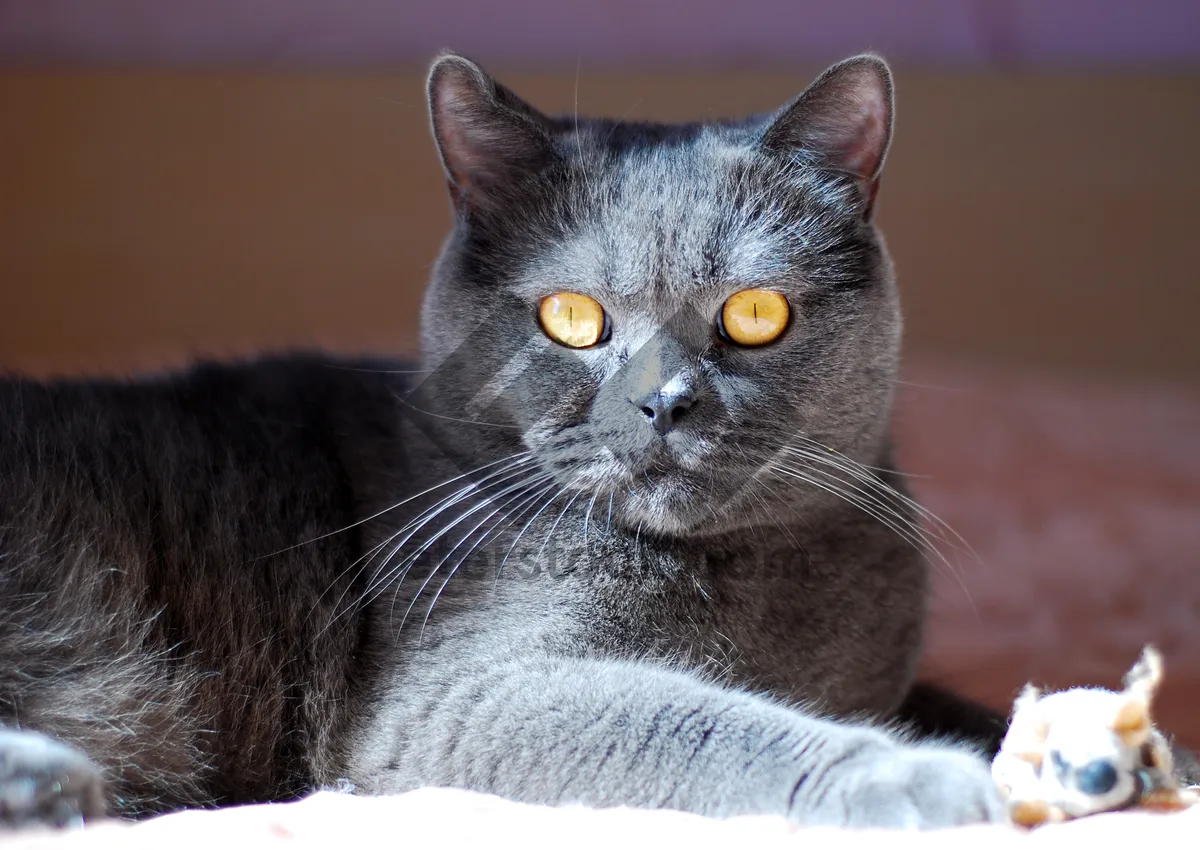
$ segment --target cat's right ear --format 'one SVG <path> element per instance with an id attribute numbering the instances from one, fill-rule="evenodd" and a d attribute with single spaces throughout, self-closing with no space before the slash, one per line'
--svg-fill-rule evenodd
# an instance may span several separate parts
<path id="1" fill-rule="evenodd" d="M 433 132 L 448 179 L 450 192 L 456 207 L 464 213 L 495 203 L 505 186 L 522 176 L 545 168 L 555 156 L 547 119 L 505 87 L 494 80 L 477 64 L 461 56 L 446 53 L 435 61 L 428 77 L 428 102 Z"/>

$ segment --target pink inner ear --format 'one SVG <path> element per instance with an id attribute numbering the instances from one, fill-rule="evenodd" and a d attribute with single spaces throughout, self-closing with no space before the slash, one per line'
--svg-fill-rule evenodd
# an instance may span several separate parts
<path id="1" fill-rule="evenodd" d="M 890 104 L 885 82 L 872 70 L 858 68 L 846 71 L 843 78 L 830 81 L 831 90 L 824 108 L 819 101 L 814 106 L 814 116 L 825 125 L 825 134 L 832 150 L 837 152 L 840 165 L 846 170 L 867 178 L 875 177 L 888 144 L 890 129 Z"/>
<path id="2" fill-rule="evenodd" d="M 471 183 L 470 176 L 472 171 L 476 169 L 471 146 L 467 143 L 461 130 L 451 125 L 452 129 L 448 130 L 442 138 L 443 155 L 451 177 L 451 183 L 461 189 L 468 189 Z"/>
<path id="3" fill-rule="evenodd" d="M 887 141 L 888 121 L 886 105 L 870 97 L 860 102 L 857 120 L 848 123 L 858 129 L 857 137 L 850 140 L 848 145 L 844 148 L 844 164 L 847 169 L 865 177 L 870 177 L 876 173 Z"/>
<path id="4" fill-rule="evenodd" d="M 480 71 L 459 60 L 451 59 L 443 62 L 435 71 L 431 83 L 430 100 L 434 128 L 444 161 L 453 183 L 465 190 L 472 183 L 471 175 L 485 165 L 487 125 L 494 107 L 486 90 L 487 82 Z"/>
<path id="5" fill-rule="evenodd" d="M 435 122 L 443 156 L 453 182 L 461 188 L 467 188 L 471 172 L 478 166 L 475 148 L 477 144 L 470 136 L 470 112 L 453 88 L 447 86 L 445 91 L 439 92 L 435 102 Z"/>

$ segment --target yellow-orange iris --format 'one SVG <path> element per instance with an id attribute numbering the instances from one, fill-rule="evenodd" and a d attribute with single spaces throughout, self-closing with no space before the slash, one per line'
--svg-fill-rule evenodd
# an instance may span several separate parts
<path id="1" fill-rule="evenodd" d="M 722 308 L 722 322 L 726 335 L 735 343 L 745 346 L 759 346 L 773 341 L 781 335 L 788 325 L 790 310 L 787 300 L 779 293 L 763 289 L 748 289 L 736 293 L 728 298 Z"/>
<path id="2" fill-rule="evenodd" d="M 603 307 L 594 299 L 588 296 L 571 292 L 560 292 L 542 299 L 539 310 L 539 319 L 544 332 L 555 341 L 574 348 L 584 348 L 594 345 L 601 340 L 605 327 L 605 313 Z"/>

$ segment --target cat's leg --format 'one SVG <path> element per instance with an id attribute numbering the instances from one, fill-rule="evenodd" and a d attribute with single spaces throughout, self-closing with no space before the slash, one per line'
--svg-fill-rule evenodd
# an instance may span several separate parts
<path id="1" fill-rule="evenodd" d="M 68 826 L 103 817 L 106 809 L 104 785 L 100 769 L 78 750 L 35 732 L 0 727 L 0 830 L 37 826 Z"/>
<path id="2" fill-rule="evenodd" d="M 800 823 L 932 828 L 1000 819 L 1004 813 L 986 761 L 973 752 L 941 745 L 907 745 L 878 729 L 817 719 L 767 699 L 700 681 L 695 677 L 648 664 L 559 658 L 506 659 L 483 670 L 442 670 L 439 680 L 405 681 L 394 702 L 385 703 L 352 759 L 351 780 L 366 792 L 394 792 L 430 784 L 466 788 L 529 802 L 670 808 L 717 816 L 757 813 L 783 814 Z M 420 665 L 426 673 L 440 665 Z"/>
<path id="3" fill-rule="evenodd" d="M 146 634 L 154 621 L 128 622 L 135 613 L 108 610 L 77 593 L 33 596 L 40 605 L 4 606 L 21 595 L 0 596 L 0 820 L 11 824 L 38 814 L 48 823 L 62 822 L 50 797 L 61 787 L 63 814 L 76 809 L 86 820 L 104 809 L 91 803 L 96 788 L 102 791 L 110 814 L 127 818 L 211 802 L 208 789 L 215 778 L 208 752 L 195 745 L 203 739 L 197 730 L 214 728 L 191 713 L 198 677 L 185 660 L 175 660 L 154 649 Z M 103 783 L 88 781 L 87 776 L 103 777 Z M 88 611 L 90 616 L 72 615 L 72 611 Z"/>

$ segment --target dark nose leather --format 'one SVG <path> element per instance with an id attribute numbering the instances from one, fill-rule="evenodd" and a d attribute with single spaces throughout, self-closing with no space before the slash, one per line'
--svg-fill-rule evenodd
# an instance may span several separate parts
<path id="1" fill-rule="evenodd" d="M 682 388 L 674 391 L 659 391 L 632 401 L 648 419 L 658 434 L 665 436 L 692 405 L 694 398 L 690 389 Z"/>

